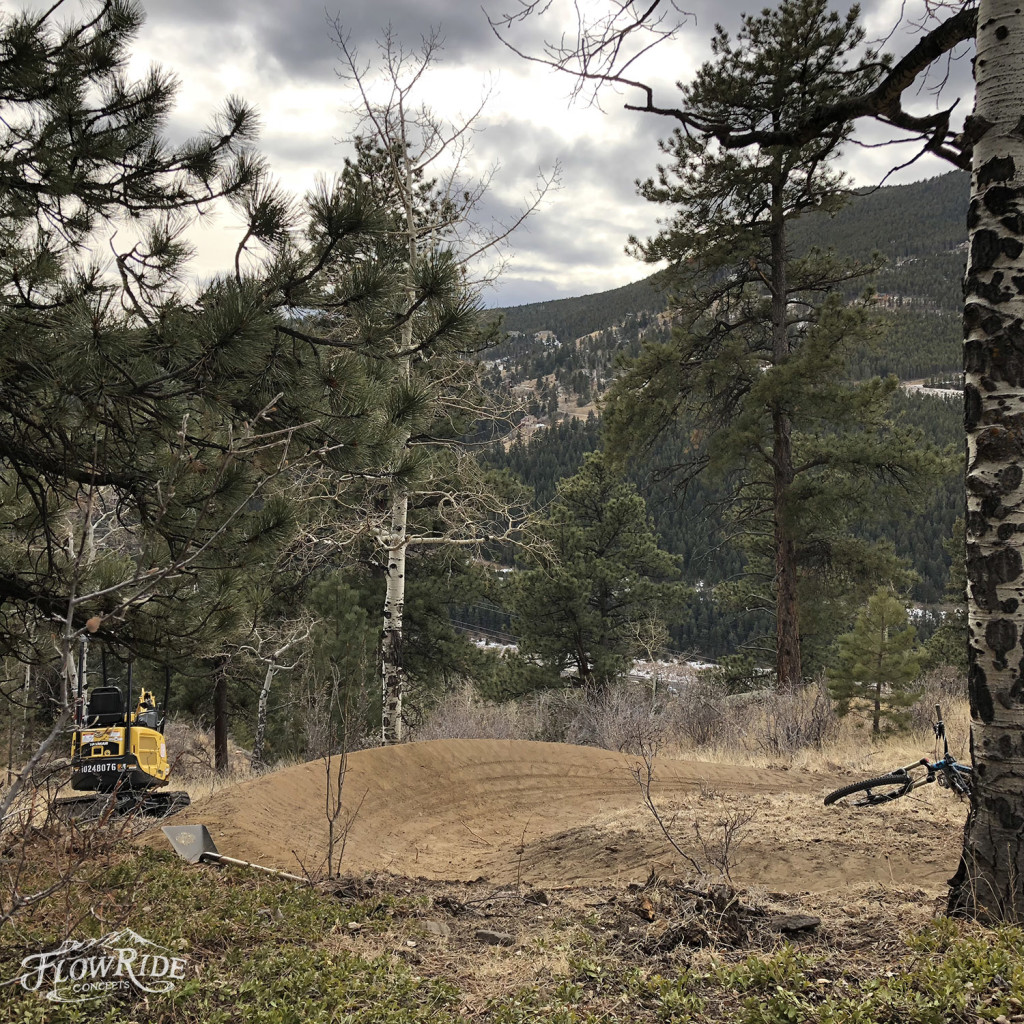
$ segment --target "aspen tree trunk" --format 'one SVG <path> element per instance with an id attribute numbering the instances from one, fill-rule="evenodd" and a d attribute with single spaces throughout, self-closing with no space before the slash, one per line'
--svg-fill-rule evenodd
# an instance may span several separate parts
<path id="1" fill-rule="evenodd" d="M 265 676 L 258 699 L 257 721 L 250 762 L 251 771 L 258 772 L 265 770 L 264 747 L 268 714 L 269 694 L 277 669 L 276 663 L 272 660 L 267 666 Z"/>
<path id="2" fill-rule="evenodd" d="M 982 0 L 978 13 L 973 165 L 969 228 L 970 250 L 965 286 L 964 349 L 967 450 L 967 555 L 970 695 L 975 782 L 960 868 L 951 883 L 949 911 L 992 921 L 1024 922 L 1024 581 L 1024 227 L 1024 18 L 1018 0 Z"/>
<path id="3" fill-rule="evenodd" d="M 382 680 L 382 741 L 385 745 L 402 741 L 402 704 L 405 686 L 405 674 L 402 648 L 406 561 L 408 542 L 407 524 L 408 520 L 408 494 L 404 489 L 395 496 L 392 508 L 391 538 L 387 556 L 387 567 L 384 621 L 381 644 Z"/>
<path id="4" fill-rule="evenodd" d="M 27 663 L 24 668 L 24 682 L 22 690 L 23 709 L 19 747 L 20 758 L 24 758 L 27 752 L 30 710 L 32 669 Z"/>
<path id="5" fill-rule="evenodd" d="M 387 559 L 384 617 L 381 641 L 382 715 L 381 739 L 384 745 L 401 742 L 403 733 L 402 706 L 406 682 L 406 676 L 403 658 L 403 626 L 408 540 L 409 491 L 403 484 L 394 485 Z M 399 184 L 405 206 L 405 229 L 407 234 L 408 260 L 406 271 L 406 298 L 410 311 L 414 306 L 416 298 L 415 279 L 418 257 L 416 212 L 414 202 L 414 176 L 405 141 L 404 118 L 401 124 L 402 179 Z M 412 370 L 413 326 L 411 318 L 403 324 L 399 339 L 400 371 L 404 383 L 410 383 Z M 403 440 L 406 446 L 411 435 L 406 433 Z"/>

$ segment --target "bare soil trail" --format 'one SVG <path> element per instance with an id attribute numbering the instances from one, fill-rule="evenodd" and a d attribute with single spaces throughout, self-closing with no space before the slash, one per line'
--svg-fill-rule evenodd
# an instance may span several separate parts
<path id="1" fill-rule="evenodd" d="M 539 887 L 641 881 L 651 872 L 689 874 L 693 868 L 671 848 L 643 800 L 632 768 L 642 764 L 637 757 L 591 748 L 525 741 L 449 740 L 367 750 L 350 755 L 344 789 L 346 813 L 351 814 L 343 865 L 353 873 L 385 872 L 435 880 L 513 882 Z M 822 795 L 855 777 L 676 760 L 660 757 L 655 760 L 652 795 L 679 846 L 699 863 L 712 867 L 730 830 L 733 843 L 728 858 L 734 883 L 790 892 L 820 892 L 852 885 L 914 885 L 936 893 L 956 866 L 965 810 L 949 793 L 932 786 L 891 805 L 870 809 L 824 808 Z M 290 871 L 318 871 L 326 857 L 325 765 L 312 762 L 221 788 L 170 820 L 207 825 L 222 853 Z M 156 830 L 145 841 L 162 847 L 165 838 Z"/>

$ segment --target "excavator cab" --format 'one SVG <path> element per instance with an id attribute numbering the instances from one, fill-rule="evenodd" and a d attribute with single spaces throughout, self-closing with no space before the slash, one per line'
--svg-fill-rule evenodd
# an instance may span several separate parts
<path id="1" fill-rule="evenodd" d="M 161 717 L 152 692 L 144 690 L 140 694 L 139 701 L 134 713 L 134 725 L 149 729 L 162 733 L 161 722 Z"/>
<path id="2" fill-rule="evenodd" d="M 84 724 L 90 727 L 102 727 L 124 724 L 124 703 L 120 688 L 109 686 L 95 688 L 90 692 L 87 706 L 84 715 Z"/>

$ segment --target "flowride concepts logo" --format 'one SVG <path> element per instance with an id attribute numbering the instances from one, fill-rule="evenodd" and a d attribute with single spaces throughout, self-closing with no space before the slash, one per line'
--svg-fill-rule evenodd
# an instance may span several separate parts
<path id="1" fill-rule="evenodd" d="M 170 951 L 125 928 L 96 939 L 79 941 L 67 938 L 58 949 L 26 956 L 21 963 L 24 973 L 5 984 L 20 983 L 26 990 L 36 992 L 51 1002 L 76 1003 L 101 999 L 114 993 L 133 991 L 152 994 L 169 992 L 184 978 L 188 965 L 188 959 L 172 955 Z"/>

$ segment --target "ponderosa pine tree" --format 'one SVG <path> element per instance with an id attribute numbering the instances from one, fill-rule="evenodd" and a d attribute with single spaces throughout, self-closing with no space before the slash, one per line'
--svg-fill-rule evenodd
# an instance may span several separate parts
<path id="1" fill-rule="evenodd" d="M 911 686 L 919 675 L 923 653 L 917 643 L 915 628 L 910 623 L 905 604 L 886 586 L 875 591 L 856 617 L 852 630 L 838 638 L 835 663 L 829 673 L 830 688 L 839 703 L 840 712 L 846 714 L 854 701 L 867 702 L 871 709 L 872 732 L 877 737 L 882 731 L 883 719 L 897 728 L 902 724 L 901 715 L 921 694 Z"/>
<path id="2" fill-rule="evenodd" d="M 797 146 L 732 151 L 721 147 L 711 133 L 678 130 L 661 147 L 671 161 L 640 188 L 644 197 L 672 208 L 669 224 L 653 239 L 634 245 L 644 260 L 668 263 L 674 331 L 670 342 L 647 346 L 611 390 L 608 418 L 610 443 L 618 452 L 645 445 L 680 423 L 691 435 L 689 462 L 679 470 L 688 475 L 709 471 L 732 484 L 735 504 L 752 559 L 760 559 L 771 590 L 778 686 L 788 689 L 801 683 L 800 571 L 817 566 L 837 578 L 857 571 L 856 558 L 846 558 L 849 521 L 881 503 L 885 490 L 938 468 L 924 440 L 895 429 L 887 422 L 887 404 L 896 380 L 850 382 L 846 360 L 870 331 L 869 314 L 863 305 L 846 306 L 835 289 L 871 269 L 824 252 L 794 253 L 788 239 L 788 226 L 806 210 L 835 208 L 843 201 L 845 184 L 833 165 L 852 125 L 840 123 Z M 682 106 L 700 119 L 730 125 L 733 133 L 796 126 L 814 110 L 870 86 L 885 65 L 872 50 L 852 60 L 863 39 L 854 10 L 844 19 L 829 10 L 825 0 L 788 0 L 777 9 L 746 17 L 735 42 L 719 27 L 712 41 L 713 57 L 682 90 Z"/>
<path id="3" fill-rule="evenodd" d="M 173 147 L 161 135 L 174 95 L 173 79 L 155 70 L 137 84 L 127 78 L 128 47 L 142 20 L 141 6 L 130 0 L 104 0 L 83 19 L 58 27 L 61 2 L 44 12 L 2 16 L 0 195 L 0 484 L 3 499 L 0 520 L 0 650 L 28 663 L 52 659 L 52 623 L 62 621 L 65 687 L 59 706 L 68 709 L 75 637 L 86 631 L 126 652 L 212 658 L 252 626 L 244 600 L 254 574 L 270 570 L 296 524 L 294 494 L 310 466 L 343 475 L 381 473 L 403 429 L 392 380 L 351 349 L 379 324 L 402 271 L 366 243 L 382 222 L 370 191 L 347 182 L 322 183 L 299 205 L 278 191 L 252 149 L 254 114 L 233 99 L 204 134 Z M 235 266 L 189 295 L 180 283 L 190 250 L 181 237 L 191 219 L 219 197 L 232 202 L 242 222 Z M 98 238 L 111 248 L 105 265 L 91 245 Z"/>
<path id="4" fill-rule="evenodd" d="M 521 652 L 538 657 L 556 676 L 570 670 L 577 685 L 603 687 L 620 678 L 644 651 L 643 634 L 652 621 L 670 623 L 687 590 L 681 583 L 678 559 L 660 548 L 641 496 L 610 467 L 602 452 L 588 454 L 579 473 L 558 483 L 557 495 L 535 529 L 542 543 L 528 553 L 510 585 L 509 600 Z"/>

